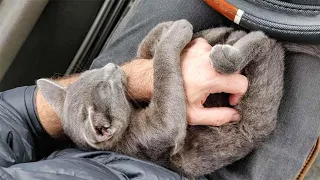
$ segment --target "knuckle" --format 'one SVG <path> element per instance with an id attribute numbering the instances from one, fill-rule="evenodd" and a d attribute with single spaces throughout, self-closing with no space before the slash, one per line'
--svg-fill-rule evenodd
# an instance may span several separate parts
<path id="1" fill-rule="evenodd" d="M 196 38 L 196 40 L 195 38 L 196 42 L 203 45 L 207 45 L 208 46 L 209 45 L 210 47 L 210 45 L 206 39 L 202 38 Z"/>
<path id="2" fill-rule="evenodd" d="M 221 126 L 219 124 L 219 120 L 215 120 L 212 122 L 212 126 Z"/>
<path id="3" fill-rule="evenodd" d="M 206 43 L 203 48 L 204 48 L 205 52 L 209 52 L 207 53 L 211 52 L 212 46 L 210 44 Z"/>
<path id="4" fill-rule="evenodd" d="M 248 78 L 247 77 L 243 75 L 239 75 L 240 79 L 239 77 L 239 82 L 238 82 L 241 89 L 238 90 L 240 90 L 240 94 L 245 94 L 248 88 L 249 84 Z"/>
<path id="5" fill-rule="evenodd" d="M 191 125 L 199 125 L 199 117 L 197 118 L 191 117 L 189 118 L 188 119 L 188 124 Z"/>
<path id="6" fill-rule="evenodd" d="M 197 125 L 198 120 L 199 118 L 194 111 L 192 111 L 188 113 L 188 117 L 187 120 L 189 125 Z"/>
<path id="7" fill-rule="evenodd" d="M 189 119 L 188 122 L 189 125 L 194 126 L 192 125 L 197 125 L 195 121 L 193 119 Z"/>
<path id="8" fill-rule="evenodd" d="M 198 38 L 194 39 L 191 43 L 191 47 L 198 49 L 200 49 L 205 52 L 210 52 L 212 47 L 211 46 L 204 38 Z"/>
<path id="9" fill-rule="evenodd" d="M 219 113 L 217 117 L 213 122 L 213 125 L 216 126 L 221 126 L 222 125 L 225 118 L 225 116 L 221 113 Z"/>
<path id="10" fill-rule="evenodd" d="M 199 38 L 194 39 L 194 41 L 199 43 L 208 42 L 203 38 L 199 37 Z"/>
<path id="11" fill-rule="evenodd" d="M 223 124 L 220 120 L 216 120 L 213 122 L 213 126 L 218 126 L 216 127 L 223 125 Z"/>

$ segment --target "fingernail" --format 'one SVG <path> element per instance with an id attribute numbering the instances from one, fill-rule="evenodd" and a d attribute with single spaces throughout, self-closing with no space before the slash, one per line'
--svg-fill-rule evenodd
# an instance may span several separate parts
<path id="1" fill-rule="evenodd" d="M 230 99 L 229 103 L 231 106 L 235 106 L 239 104 L 241 100 L 241 98 L 240 97 L 236 98 L 234 97 Z"/>
<path id="2" fill-rule="evenodd" d="M 236 114 L 233 114 L 232 119 L 232 121 L 239 121 L 240 120 L 240 116 L 237 112 Z"/>
<path id="3" fill-rule="evenodd" d="M 233 101 L 235 102 L 230 102 L 231 107 L 232 106 L 235 106 L 239 103 L 237 102 Z"/>

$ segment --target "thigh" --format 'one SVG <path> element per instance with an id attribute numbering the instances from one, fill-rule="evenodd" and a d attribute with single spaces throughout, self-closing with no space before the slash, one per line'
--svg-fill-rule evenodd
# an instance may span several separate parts
<path id="1" fill-rule="evenodd" d="M 136 0 L 134 6 L 120 24 L 100 55 L 94 61 L 91 68 L 98 68 L 110 62 L 116 63 L 118 65 L 135 58 L 138 45 L 151 29 L 161 22 L 168 21 L 172 21 L 182 19 L 187 19 L 194 27 L 194 33 L 201 30 L 224 25 L 230 25 L 231 22 L 213 10 L 201 0 Z"/>

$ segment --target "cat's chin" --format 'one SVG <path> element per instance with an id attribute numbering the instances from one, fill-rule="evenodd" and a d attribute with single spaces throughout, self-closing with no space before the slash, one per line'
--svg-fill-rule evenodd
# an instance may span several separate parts
<path id="1" fill-rule="evenodd" d="M 86 134 L 84 133 L 83 135 L 86 142 L 91 148 L 98 150 L 105 150 L 100 148 L 102 147 L 98 146 L 98 143 L 96 142 L 94 142 L 88 138 Z"/>
<path id="2" fill-rule="evenodd" d="M 109 136 L 111 137 L 109 139 L 105 139 L 105 140 L 101 142 L 100 140 L 100 143 L 97 139 L 97 141 L 90 140 L 92 139 L 86 136 L 88 135 L 85 133 L 83 133 L 83 137 L 85 141 L 86 145 L 93 149 L 98 150 L 110 150 L 114 147 L 112 146 L 116 143 L 112 143 L 112 140 L 113 136 Z"/>

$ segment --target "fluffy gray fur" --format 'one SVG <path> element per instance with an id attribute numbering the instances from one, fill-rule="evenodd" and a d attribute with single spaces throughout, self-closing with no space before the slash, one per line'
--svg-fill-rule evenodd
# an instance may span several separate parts
<path id="1" fill-rule="evenodd" d="M 272 132 L 276 124 L 277 114 L 283 90 L 284 52 L 282 45 L 276 41 L 269 38 L 261 32 L 246 33 L 242 31 L 235 31 L 230 28 L 216 28 L 200 32 L 193 36 L 192 25 L 184 19 L 179 21 L 162 23 L 155 27 L 142 42 L 138 51 L 138 58 L 149 58 L 154 60 L 154 89 L 152 98 L 148 107 L 141 109 L 135 109 L 126 98 L 126 78 L 122 70 L 114 64 L 108 64 L 100 69 L 90 70 L 83 73 L 78 81 L 65 88 L 48 79 L 41 79 L 37 81 L 38 88 L 62 120 L 64 131 L 79 147 L 87 149 L 92 148 L 102 150 L 109 150 L 152 161 L 189 177 L 193 177 L 210 173 L 243 157 L 251 151 Z M 224 125 L 220 127 L 202 126 L 187 126 L 186 117 L 186 102 L 180 65 L 180 54 L 184 47 L 194 37 L 203 37 L 213 46 L 210 56 L 212 60 L 212 66 L 221 73 L 231 73 L 241 70 L 244 75 L 248 77 L 250 87 L 240 103 L 235 107 L 243 117 L 240 122 Z M 209 106 L 219 106 L 220 102 L 214 101 Z"/>

